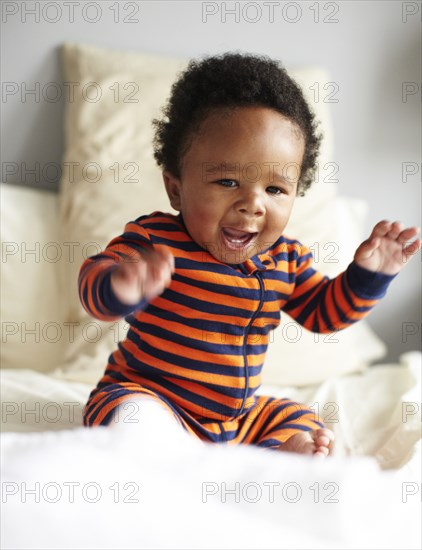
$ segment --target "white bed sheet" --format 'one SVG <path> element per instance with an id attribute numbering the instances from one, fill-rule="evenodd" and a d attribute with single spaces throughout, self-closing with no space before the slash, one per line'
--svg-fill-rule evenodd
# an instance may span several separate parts
<path id="1" fill-rule="evenodd" d="M 81 427 L 82 409 L 91 389 L 88 385 L 66 381 L 33 371 L 2 371 L 3 422 L 2 447 L 2 505 L 3 519 L 2 548 L 370 548 L 420 548 L 421 483 L 420 353 L 409 353 L 401 357 L 400 365 L 385 365 L 373 367 L 364 373 L 332 379 L 319 386 L 303 388 L 262 388 L 261 393 L 287 396 L 319 407 L 319 412 L 337 435 L 335 455 L 325 460 L 260 450 L 246 446 L 237 447 L 203 444 L 186 435 L 168 419 L 154 416 L 153 424 L 88 429 Z M 123 502 L 131 498 L 138 502 Z"/>

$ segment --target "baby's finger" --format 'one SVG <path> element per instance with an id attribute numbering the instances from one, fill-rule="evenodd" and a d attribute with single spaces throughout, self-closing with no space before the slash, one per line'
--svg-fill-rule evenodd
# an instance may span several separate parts
<path id="1" fill-rule="evenodd" d="M 162 257 L 162 271 L 163 277 L 166 281 L 166 285 L 171 279 L 175 269 L 174 258 L 172 254 L 166 251 Z"/>
<path id="2" fill-rule="evenodd" d="M 162 280 L 167 279 L 170 268 L 167 262 L 163 260 L 161 256 L 157 254 L 154 258 L 154 260 L 150 262 L 149 267 L 149 276 L 153 281 L 157 283 Z"/>
<path id="3" fill-rule="evenodd" d="M 407 228 L 401 231 L 400 235 L 397 238 L 398 242 L 402 244 L 406 243 L 408 244 L 419 233 L 419 228 L 417 227 L 410 227 L 412 228 Z"/>
<path id="4" fill-rule="evenodd" d="M 171 274 L 172 273 L 174 273 L 175 269 L 175 259 L 173 255 L 169 250 L 166 254 L 166 260 L 169 266 Z"/>
<path id="5" fill-rule="evenodd" d="M 387 234 L 388 237 L 394 240 L 396 240 L 398 236 L 399 236 L 403 229 L 403 225 L 398 221 L 396 221 L 392 223 L 390 231 Z"/>
<path id="6" fill-rule="evenodd" d="M 163 261 L 164 260 L 168 264 L 172 273 L 174 273 L 175 267 L 175 262 L 174 257 L 169 247 L 168 247 L 164 245 L 160 245 L 160 246 L 156 248 L 157 253 Z"/>
<path id="7" fill-rule="evenodd" d="M 147 281 L 144 287 L 145 297 L 151 300 L 156 297 L 163 293 L 166 288 L 169 284 L 169 280 L 172 280 L 168 277 L 168 273 L 164 273 L 163 270 L 164 269 L 168 272 L 167 268 L 163 268 L 156 267 L 152 268 L 152 265 L 147 276 Z"/>
<path id="8" fill-rule="evenodd" d="M 392 224 L 390 221 L 386 220 L 382 220 L 375 225 L 370 236 L 368 240 L 369 240 L 374 237 L 381 237 L 387 235 L 392 228 Z"/>
<path id="9" fill-rule="evenodd" d="M 162 254 L 157 254 L 155 261 L 151 268 L 155 282 L 161 286 L 161 292 L 170 284 L 174 270 L 174 260 L 170 260 L 168 257 L 164 258 Z"/>
<path id="10" fill-rule="evenodd" d="M 173 272 L 171 266 L 168 262 L 164 262 L 162 268 L 161 275 L 163 283 L 166 287 L 170 284 L 172 277 Z"/>
<path id="11" fill-rule="evenodd" d="M 416 240 L 404 246 L 402 250 L 403 258 L 404 258 L 406 262 L 409 258 L 417 253 L 421 247 L 421 239 L 416 239 Z"/>

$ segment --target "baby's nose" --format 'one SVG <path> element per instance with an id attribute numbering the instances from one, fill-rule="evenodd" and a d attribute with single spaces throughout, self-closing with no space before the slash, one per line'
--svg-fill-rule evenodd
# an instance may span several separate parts
<path id="1" fill-rule="evenodd" d="M 265 214 L 265 209 L 264 202 L 258 193 L 248 193 L 243 196 L 237 203 L 237 209 L 240 213 L 252 216 L 261 216 Z"/>

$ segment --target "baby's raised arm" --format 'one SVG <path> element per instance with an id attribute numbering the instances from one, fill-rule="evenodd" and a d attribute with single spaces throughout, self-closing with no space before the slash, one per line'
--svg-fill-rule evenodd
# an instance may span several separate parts
<path id="1" fill-rule="evenodd" d="M 399 222 L 380 221 L 373 229 L 370 236 L 357 249 L 353 260 L 346 270 L 333 279 L 323 276 L 312 267 L 312 253 L 305 247 L 299 248 L 300 252 L 295 262 L 297 267 L 294 290 L 283 309 L 306 328 L 314 332 L 329 332 L 340 330 L 365 317 L 385 294 L 390 283 L 411 258 L 420 250 L 421 242 L 418 237 L 419 227 L 404 228 Z"/>
<path id="2" fill-rule="evenodd" d="M 87 258 L 81 267 L 78 280 L 79 294 L 82 305 L 87 312 L 95 318 L 104 321 L 114 321 L 126 316 L 137 309 L 144 308 L 148 301 L 161 294 L 170 283 L 174 268 L 174 257 L 168 248 L 163 245 L 153 245 L 148 232 L 139 220 L 127 223 L 123 234 L 114 238 L 100 254 Z"/>

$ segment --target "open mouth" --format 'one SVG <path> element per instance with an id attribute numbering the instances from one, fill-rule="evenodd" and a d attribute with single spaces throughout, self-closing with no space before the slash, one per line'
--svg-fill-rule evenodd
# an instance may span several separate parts
<path id="1" fill-rule="evenodd" d="M 221 231 L 223 243 L 227 249 L 237 250 L 241 249 L 245 247 L 256 237 L 258 233 L 254 232 L 247 232 L 239 230 L 232 228 L 224 227 Z"/>

